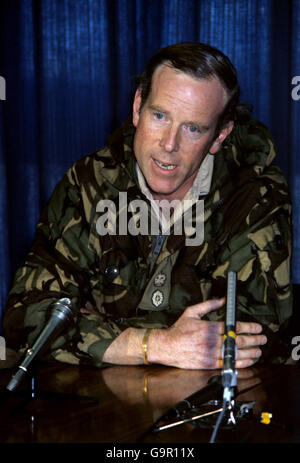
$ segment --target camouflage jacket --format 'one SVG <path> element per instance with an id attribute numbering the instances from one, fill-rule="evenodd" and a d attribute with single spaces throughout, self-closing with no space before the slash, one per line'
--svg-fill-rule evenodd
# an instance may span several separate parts
<path id="1" fill-rule="evenodd" d="M 65 297 L 71 298 L 78 308 L 87 307 L 92 313 L 77 313 L 75 324 L 64 331 L 53 343 L 49 352 L 50 358 L 69 363 L 86 363 L 103 367 L 102 357 L 109 344 L 127 327 L 168 327 L 177 319 L 187 306 L 212 298 L 226 295 L 226 278 L 229 270 L 237 271 L 237 320 L 250 320 L 262 323 L 269 340 L 263 351 L 263 359 L 286 360 L 288 353 L 278 340 L 278 334 L 292 314 L 292 299 L 290 269 L 292 231 L 290 198 L 286 183 L 280 170 L 273 162 L 275 155 L 273 141 L 266 127 L 253 119 L 245 124 L 236 126 L 215 158 L 211 190 L 204 199 L 204 242 L 198 246 L 185 246 L 185 235 L 169 234 L 157 253 L 157 237 L 129 234 L 100 236 L 97 230 L 97 205 L 100 200 L 109 199 L 115 202 L 117 209 L 119 192 L 127 191 L 128 201 L 140 198 L 149 203 L 138 188 L 132 144 L 135 128 L 127 121 L 108 139 L 108 146 L 77 161 L 58 184 L 39 221 L 33 245 L 24 264 L 17 272 L 4 310 L 3 329 L 7 344 L 15 349 L 32 344 L 49 316 L 49 306 L 52 301 Z M 212 320 L 224 320 L 225 307 L 206 316 Z M 161 293 L 164 301 L 159 301 Z"/>

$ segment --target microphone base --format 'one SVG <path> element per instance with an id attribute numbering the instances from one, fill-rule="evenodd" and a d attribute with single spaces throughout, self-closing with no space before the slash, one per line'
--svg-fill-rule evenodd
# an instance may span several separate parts
<path id="1" fill-rule="evenodd" d="M 226 412 L 225 416 L 220 425 L 220 429 L 232 429 L 236 427 L 239 422 L 252 419 L 254 415 L 253 414 L 253 409 L 256 402 L 243 402 L 235 401 L 231 410 L 235 419 L 235 423 L 231 421 L 229 410 Z M 193 421 L 193 425 L 196 427 L 206 428 L 211 429 L 215 426 L 218 415 L 218 413 L 210 413 L 214 411 L 221 409 L 223 405 L 223 400 L 212 400 L 203 405 L 198 409 L 192 411 L 194 416 L 202 414 L 207 415 Z"/>
<path id="2" fill-rule="evenodd" d="M 36 364 L 30 373 L 26 378 L 26 381 L 24 381 L 21 388 L 8 387 L 0 392 L 0 410 L 11 408 L 10 409 L 9 415 L 13 415 L 34 410 L 40 406 L 40 401 L 47 400 L 55 402 L 70 400 L 81 402 L 91 402 L 96 403 L 100 400 L 96 397 L 82 396 L 74 394 L 63 393 L 61 392 L 44 390 L 38 387 L 38 369 Z M 12 380 L 11 383 L 13 385 Z"/>

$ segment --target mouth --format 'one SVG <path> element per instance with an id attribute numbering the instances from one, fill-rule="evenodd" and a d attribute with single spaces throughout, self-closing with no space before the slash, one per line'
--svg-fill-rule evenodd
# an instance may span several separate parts
<path id="1" fill-rule="evenodd" d="M 166 164 L 159 161 L 155 159 L 153 159 L 154 163 L 161 169 L 165 171 L 173 171 L 177 166 L 178 165 L 172 164 Z"/>

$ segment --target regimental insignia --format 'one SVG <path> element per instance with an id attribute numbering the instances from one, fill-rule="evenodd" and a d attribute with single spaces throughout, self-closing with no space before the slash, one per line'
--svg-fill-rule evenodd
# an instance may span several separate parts
<path id="1" fill-rule="evenodd" d="M 154 286 L 159 287 L 163 286 L 166 280 L 166 275 L 164 273 L 160 273 L 155 277 L 154 282 Z"/>
<path id="2" fill-rule="evenodd" d="M 152 296 L 152 302 L 155 307 L 156 307 L 160 306 L 163 302 L 164 298 L 163 293 L 160 291 L 158 290 L 154 292 Z"/>

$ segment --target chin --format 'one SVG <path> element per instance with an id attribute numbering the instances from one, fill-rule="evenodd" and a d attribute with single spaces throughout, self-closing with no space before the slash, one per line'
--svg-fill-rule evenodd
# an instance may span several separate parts
<path id="1" fill-rule="evenodd" d="M 160 190 L 151 190 L 153 195 L 155 199 L 160 200 L 164 199 L 172 201 L 172 200 L 177 199 L 173 197 L 176 196 L 176 190 L 164 190 L 158 189 Z"/>
<path id="2" fill-rule="evenodd" d="M 176 187 L 175 189 L 173 185 L 172 188 L 165 187 L 153 184 L 155 185 L 151 186 L 151 184 L 147 184 L 150 185 L 150 190 L 151 188 L 152 193 L 157 194 L 169 195 L 174 193 L 176 191 Z"/>

